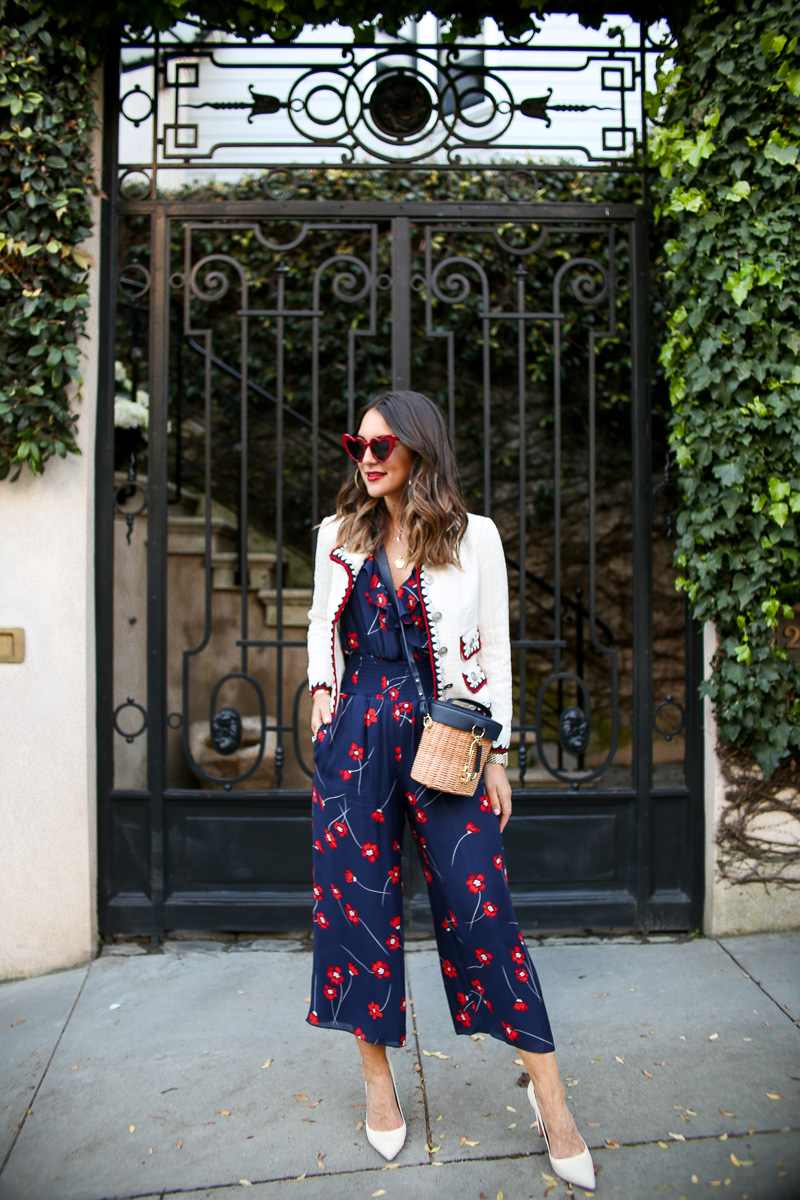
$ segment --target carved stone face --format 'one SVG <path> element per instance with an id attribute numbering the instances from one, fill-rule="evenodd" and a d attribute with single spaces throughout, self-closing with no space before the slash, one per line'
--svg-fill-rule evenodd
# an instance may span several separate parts
<path id="1" fill-rule="evenodd" d="M 213 747 L 219 754 L 225 756 L 233 754 L 240 746 L 242 738 L 242 721 L 239 713 L 234 708 L 222 708 L 216 713 L 210 723 L 210 736 Z"/>

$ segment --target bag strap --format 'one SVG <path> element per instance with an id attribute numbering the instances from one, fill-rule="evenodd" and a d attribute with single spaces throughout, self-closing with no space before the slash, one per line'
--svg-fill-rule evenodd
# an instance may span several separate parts
<path id="1" fill-rule="evenodd" d="M 429 714 L 428 702 L 423 690 L 419 674 L 419 669 L 409 650 L 404 628 L 397 594 L 386 554 L 385 548 L 381 546 L 376 553 L 375 558 L 379 577 L 385 589 L 390 595 L 398 622 L 404 653 L 419 695 L 421 714 L 425 717 Z"/>

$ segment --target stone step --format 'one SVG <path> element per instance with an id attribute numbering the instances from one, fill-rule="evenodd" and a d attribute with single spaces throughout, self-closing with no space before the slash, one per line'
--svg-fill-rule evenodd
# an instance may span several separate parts
<path id="1" fill-rule="evenodd" d="M 235 551 L 226 551 L 212 554 L 212 586 L 214 590 L 238 590 L 240 585 L 238 578 L 240 555 Z M 248 590 L 257 590 L 274 586 L 277 556 L 270 552 L 250 552 L 247 557 L 248 569 Z M 284 563 L 284 574 L 288 565 Z"/>
<path id="2" fill-rule="evenodd" d="M 177 514 L 168 514 L 168 554 L 205 554 L 206 549 L 205 534 L 205 518 L 201 516 L 188 516 Z M 237 529 L 235 523 L 223 518 L 211 518 L 211 528 L 210 549 L 212 556 L 226 552 L 236 551 Z"/>
<path id="3" fill-rule="evenodd" d="M 308 612 L 311 606 L 312 596 L 312 588 L 283 588 L 282 593 L 282 618 L 284 630 L 288 627 L 304 630 L 308 627 Z M 273 629 L 277 626 L 277 590 L 273 588 L 260 589 L 257 594 L 265 609 L 265 627 Z"/>

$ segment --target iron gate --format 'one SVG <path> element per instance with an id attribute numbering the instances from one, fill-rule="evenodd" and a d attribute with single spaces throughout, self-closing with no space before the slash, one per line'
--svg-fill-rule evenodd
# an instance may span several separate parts
<path id="1" fill-rule="evenodd" d="M 332 508 L 346 466 L 339 439 L 368 395 L 388 385 L 425 391 L 447 412 L 470 509 L 492 515 L 501 531 L 509 568 L 515 696 L 511 767 L 516 802 L 506 855 L 515 905 L 526 930 L 688 928 L 697 923 L 700 894 L 700 786 L 697 640 L 675 595 L 669 559 L 672 492 L 668 468 L 653 488 L 653 456 L 663 454 L 663 431 L 651 431 L 646 215 L 642 204 L 519 201 L 482 183 L 483 199 L 446 197 L 445 172 L 428 167 L 426 200 L 404 199 L 403 178 L 371 198 L 364 177 L 325 201 L 319 175 L 304 180 L 283 167 L 267 176 L 267 194 L 231 199 L 121 192 L 107 218 L 108 309 L 116 308 L 116 342 L 106 370 L 115 379 L 99 440 L 98 547 L 101 926 L 105 933 L 159 933 L 169 929 L 275 930 L 305 928 L 310 915 L 310 748 L 304 650 L 315 526 Z M 429 924 L 421 872 L 409 862 L 405 897 L 410 930 Z"/>

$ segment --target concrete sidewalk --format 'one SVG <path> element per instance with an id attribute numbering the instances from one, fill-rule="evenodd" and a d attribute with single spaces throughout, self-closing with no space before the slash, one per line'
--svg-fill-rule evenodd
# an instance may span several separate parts
<path id="1" fill-rule="evenodd" d="M 310 1028 L 304 1021 L 311 969 L 308 943 L 266 938 L 249 943 L 169 942 L 156 954 L 135 946 L 112 947 L 90 965 L 49 976 L 0 985 L 0 1196 L 5 1200 L 89 1200 L 163 1197 L 270 1200 L 427 1200 L 521 1200 L 568 1195 L 566 1184 L 555 1184 L 526 1099 L 520 1061 L 511 1047 L 487 1039 L 454 1035 L 446 1008 L 432 943 L 409 943 L 407 961 L 410 1006 L 408 1046 L 392 1053 L 408 1128 L 407 1145 L 389 1169 L 368 1145 L 363 1131 L 364 1097 L 355 1048 L 349 1036 Z M 599 1167 L 599 1200 L 642 1200 L 717 1195 L 754 1200 L 798 1200 L 800 1186 L 800 932 L 713 940 L 555 939 L 529 942 L 545 990 L 570 1103 Z"/>

